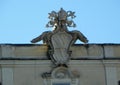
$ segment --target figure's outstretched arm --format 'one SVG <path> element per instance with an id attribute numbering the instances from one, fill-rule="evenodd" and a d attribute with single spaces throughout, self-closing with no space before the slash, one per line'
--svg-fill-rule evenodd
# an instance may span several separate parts
<path id="1" fill-rule="evenodd" d="M 31 39 L 31 43 L 35 43 L 39 41 L 41 41 L 41 35 L 37 37 L 32 40 Z"/>
<path id="2" fill-rule="evenodd" d="M 88 39 L 79 31 L 76 30 L 72 31 L 75 35 L 76 39 L 78 39 L 83 42 L 86 43 L 88 43 Z"/>
<path id="3" fill-rule="evenodd" d="M 88 40 L 80 31 L 76 33 L 78 33 L 78 39 L 85 43 L 88 43 Z"/>

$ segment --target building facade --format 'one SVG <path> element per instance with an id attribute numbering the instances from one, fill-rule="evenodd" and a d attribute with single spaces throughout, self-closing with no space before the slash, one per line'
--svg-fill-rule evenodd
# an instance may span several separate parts
<path id="1" fill-rule="evenodd" d="M 49 13 L 49 17 L 50 21 L 48 22 L 47 27 L 54 27 L 54 31 L 48 31 L 44 32 L 39 36 L 35 38 L 30 42 L 35 43 L 41 40 L 43 40 L 44 44 L 38 45 L 40 44 L 1 44 L 0 47 L 0 84 L 3 85 L 120 85 L 120 44 L 88 44 L 88 40 L 87 39 L 81 32 L 76 30 L 70 31 L 66 28 L 69 27 L 75 27 L 75 22 L 74 24 L 73 20 L 69 20 L 68 18 L 72 18 L 71 19 L 75 18 L 74 12 L 70 11 L 66 11 L 61 8 L 59 12 L 51 11 L 53 12 Z M 85 44 L 75 44 L 76 40 L 80 40 Z"/>
<path id="2" fill-rule="evenodd" d="M 48 47 L 45 45 L 30 45 L 12 44 L 6 45 L 8 44 L 3 44 L 1 45 L 0 46 L 0 79 L 1 85 L 48 85 L 45 83 L 47 83 L 46 79 L 42 77 L 43 73 L 48 72 L 54 71 L 54 67 L 52 62 L 51 61 L 47 56 L 47 51 Z M 72 51 L 71 59 L 68 64 L 68 68 L 72 73 L 73 74 L 77 76 L 77 83 L 74 84 L 78 85 L 119 85 L 120 75 L 120 54 L 119 49 L 120 51 L 120 45 L 118 44 L 88 44 L 88 46 L 87 47 L 83 45 L 79 44 L 80 45 L 74 45 L 70 48 Z M 62 80 L 62 79 L 50 78 L 50 80 L 49 85 L 53 85 L 52 82 L 55 81 L 59 83 L 64 81 L 65 82 L 70 82 L 68 77 Z M 62 81 L 57 81 L 60 80 Z"/>

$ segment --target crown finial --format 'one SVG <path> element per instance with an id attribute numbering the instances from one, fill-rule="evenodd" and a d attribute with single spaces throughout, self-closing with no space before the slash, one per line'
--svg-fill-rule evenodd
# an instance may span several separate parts
<path id="1" fill-rule="evenodd" d="M 61 7 L 60 11 L 57 12 L 53 11 L 51 13 L 47 13 L 49 14 L 49 17 L 47 17 L 51 20 L 47 23 L 46 27 L 51 27 L 56 26 L 54 25 L 60 26 L 62 22 L 62 26 L 63 25 L 70 27 L 76 27 L 76 25 L 72 19 L 76 17 L 74 14 L 76 13 L 71 11 L 66 11 L 62 8 Z M 69 18 L 69 19 L 68 20 L 68 18 Z"/>

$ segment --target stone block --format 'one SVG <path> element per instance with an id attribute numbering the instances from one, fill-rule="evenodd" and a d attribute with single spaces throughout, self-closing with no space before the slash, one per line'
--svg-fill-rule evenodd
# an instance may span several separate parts
<path id="1" fill-rule="evenodd" d="M 120 58 L 120 46 L 119 45 L 115 45 L 114 47 L 113 45 L 113 54 L 114 56 L 112 57 L 119 58 Z"/>
<path id="2" fill-rule="evenodd" d="M 82 46 L 72 46 L 70 49 L 72 52 L 71 58 L 75 59 L 82 58 L 86 58 L 87 54 L 88 55 L 86 47 Z"/>
<path id="3" fill-rule="evenodd" d="M 93 59 L 98 59 L 103 58 L 103 47 L 100 45 L 91 45 L 87 46 L 83 45 L 76 45 L 78 46 L 73 46 L 71 47 L 72 53 L 72 58 L 75 59 L 83 58 L 87 58 L 90 59 L 88 58 Z"/>
<path id="4" fill-rule="evenodd" d="M 114 54 L 113 56 L 113 46 L 104 46 L 105 58 L 113 58 Z"/>
<path id="5" fill-rule="evenodd" d="M 14 52 L 15 48 L 13 46 L 7 45 L 1 45 L 2 49 L 2 57 L 5 58 L 11 58 L 15 57 Z"/>
<path id="6" fill-rule="evenodd" d="M 16 47 L 15 54 L 16 57 L 19 58 L 17 57 L 24 58 L 46 58 L 47 52 L 47 46 L 31 46 L 27 47 Z"/>
<path id="7" fill-rule="evenodd" d="M 103 58 L 103 47 L 100 45 L 89 45 L 89 48 L 87 49 L 88 51 L 88 58 L 98 59 Z"/>

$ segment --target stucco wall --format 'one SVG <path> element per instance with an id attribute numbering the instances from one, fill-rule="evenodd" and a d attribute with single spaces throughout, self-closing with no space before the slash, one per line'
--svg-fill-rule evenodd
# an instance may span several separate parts
<path id="1" fill-rule="evenodd" d="M 53 69 L 52 66 L 52 62 L 49 60 L 16 60 L 12 60 L 6 61 L 8 60 L 2 60 L 4 61 L 0 61 L 2 72 L 1 70 L 2 81 L 2 85 L 28 85 L 26 84 L 33 85 L 44 85 L 44 79 L 40 76 L 45 72 L 49 72 Z M 119 73 L 120 75 L 120 62 L 118 60 L 112 61 L 114 60 L 71 60 L 68 65 L 70 71 L 74 73 L 78 73 L 80 75 L 79 80 L 79 81 L 78 85 L 111 85 L 117 85 L 118 81 L 120 78 Z"/>
<path id="2" fill-rule="evenodd" d="M 0 62 L 2 65 L 2 72 L 3 80 L 2 78 L 3 82 L 4 80 L 3 85 L 8 85 L 6 84 L 13 85 L 29 85 L 27 84 L 32 85 L 43 85 L 44 81 L 43 83 L 43 78 L 40 76 L 45 72 L 49 72 L 53 69 L 51 68 L 52 64 L 51 61 L 45 61 L 45 60 L 43 61 L 39 60 L 23 61 L 14 60 L 8 61 L 4 60 L 3 62 Z M 79 85 L 86 85 L 90 83 L 92 85 L 105 85 L 105 71 L 103 66 L 101 62 L 99 61 L 94 61 L 96 62 L 90 61 L 83 61 L 85 60 L 80 61 L 72 60 L 74 61 L 70 61 L 69 66 L 69 70 L 73 71 L 71 72 L 76 72 L 76 71 L 78 72 L 80 76 L 79 81 Z"/>
<path id="3" fill-rule="evenodd" d="M 12 45 L 14 44 L 6 45 L 4 44 L 0 46 L 0 59 L 1 57 L 0 64 L 0 80 L 2 83 L 2 85 L 44 85 L 44 79 L 40 76 L 45 72 L 49 72 L 53 70 L 54 66 L 52 62 L 47 58 L 47 49 L 48 49 L 46 45 L 37 45 L 29 44 L 25 45 L 19 44 Z M 120 54 L 119 49 L 120 51 L 120 45 L 116 44 L 93 44 L 85 45 L 79 44 L 81 45 L 75 45 L 70 48 L 72 51 L 71 59 L 68 65 L 69 70 L 74 73 L 78 73 L 80 76 L 78 80 L 80 80 L 79 81 L 78 85 L 118 85 L 118 81 L 120 80 Z"/>

